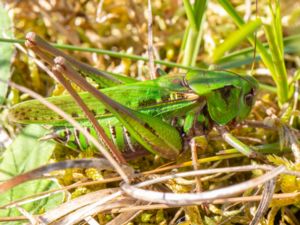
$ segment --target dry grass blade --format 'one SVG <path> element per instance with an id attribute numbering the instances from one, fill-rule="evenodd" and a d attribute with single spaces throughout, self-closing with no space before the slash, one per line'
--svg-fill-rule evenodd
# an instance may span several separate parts
<path id="1" fill-rule="evenodd" d="M 299 164 L 300 162 L 300 148 L 298 138 L 297 138 L 295 133 L 289 126 L 285 125 L 283 125 L 283 128 L 284 132 L 288 139 L 288 141 L 291 147 L 291 149 L 293 153 L 295 160 L 296 164 Z"/>
<path id="2" fill-rule="evenodd" d="M 149 66 L 149 70 L 151 79 L 155 79 L 156 77 L 154 61 L 153 46 L 153 31 L 152 27 L 153 23 L 152 14 L 151 0 L 148 0 L 148 50 Z"/>
<path id="3" fill-rule="evenodd" d="M 249 225 L 257 225 L 266 212 L 272 199 L 272 197 L 274 193 L 276 183 L 275 179 L 271 179 L 270 181 L 266 182 L 262 196 L 262 200 L 261 200 L 256 213 L 254 217 Z"/>
<path id="4" fill-rule="evenodd" d="M 198 201 L 202 201 L 204 202 L 213 200 L 218 198 L 229 197 L 235 195 L 244 191 L 248 189 L 264 183 L 272 179 L 280 174 L 285 171 L 285 166 L 279 166 L 271 171 L 259 177 L 228 187 L 199 193 L 191 194 L 185 194 L 163 193 L 159 192 L 140 189 L 139 188 L 147 185 L 152 182 L 143 182 L 133 186 L 126 184 L 122 184 L 121 188 L 124 192 L 134 198 L 146 201 L 162 203 L 167 204 L 178 204 L 182 205 L 186 204 L 187 205 L 192 204 Z"/>
<path id="5" fill-rule="evenodd" d="M 98 212 L 103 210 L 103 206 L 107 210 L 107 202 L 117 197 L 118 196 L 122 195 L 122 191 L 116 191 L 115 193 L 111 193 L 109 189 L 108 192 L 105 192 L 106 195 L 102 197 L 100 201 L 95 202 L 87 200 L 84 205 L 79 203 L 78 207 L 75 206 L 76 200 L 74 200 L 74 205 L 72 201 L 64 206 L 73 205 L 71 208 L 73 212 L 76 208 L 77 209 L 74 213 L 66 218 L 62 219 L 60 222 L 64 224 L 71 224 L 79 221 L 83 218 L 94 214 Z M 238 171 L 247 171 L 255 169 L 265 169 L 270 170 L 273 168 L 269 166 L 250 166 L 246 167 L 242 167 L 230 168 L 231 169 L 226 168 L 220 169 L 221 168 L 208 170 L 192 171 L 187 173 L 177 174 L 178 177 L 186 175 L 194 176 L 196 172 L 199 174 L 203 174 L 219 172 Z M 66 213 L 60 213 L 59 211 L 53 210 L 50 214 L 46 214 L 42 216 L 42 220 L 49 222 L 61 217 L 69 211 L 67 206 L 63 211 Z M 174 177 L 174 174 L 166 177 L 160 178 L 160 180 L 165 180 L 170 179 Z M 150 182 L 154 183 L 154 181 L 151 181 L 147 183 L 149 184 Z M 141 206 L 146 208 L 150 206 L 148 206 Z M 80 198 L 84 200 L 84 196 Z M 137 209 L 133 211 L 138 211 L 138 207 Z M 88 196 L 87 199 L 91 199 Z M 98 197 L 94 199 L 99 199 Z M 88 194 L 91 195 L 93 194 Z"/>
<path id="6" fill-rule="evenodd" d="M 193 167 L 194 170 L 198 170 L 199 168 L 198 169 L 198 165 L 197 161 L 198 163 L 197 149 L 195 141 L 195 139 L 194 137 L 191 141 L 190 145 L 191 147 L 191 151 Z M 201 192 L 202 190 L 202 186 L 201 181 L 199 176 L 196 176 L 195 179 L 196 184 L 196 188 L 197 192 Z"/>
<path id="7" fill-rule="evenodd" d="M 227 167 L 223 168 L 207 169 L 197 170 L 173 174 L 171 175 L 166 175 L 152 180 L 146 181 L 143 182 L 138 184 L 139 187 L 151 185 L 156 183 L 163 182 L 170 179 L 181 178 L 179 177 L 199 176 L 208 174 L 223 173 L 242 172 L 256 170 L 264 170 L 268 171 L 276 169 L 275 168 L 275 167 L 267 165 L 245 165 L 247 166 Z M 284 170 L 283 174 L 288 174 L 300 177 L 300 172 L 292 171 L 288 170 Z"/>
<path id="8" fill-rule="evenodd" d="M 136 211 L 141 210 L 151 210 L 164 209 L 177 208 L 181 206 L 179 205 L 174 205 L 158 204 L 154 204 L 152 205 L 130 206 L 122 208 L 116 208 L 111 210 L 111 213 L 115 213 L 113 214 L 119 213 Z M 229 203 L 254 202 L 261 201 L 263 198 L 262 194 L 258 196 L 240 197 L 227 198 L 223 199 L 219 199 L 212 201 L 212 204 L 224 204 Z M 273 195 L 273 199 L 285 199 L 294 198 L 300 195 L 300 192 L 295 192 L 297 193 L 291 193 L 275 194 Z M 4 217 L 0 218 L 0 221 L 3 222 L 11 221 L 26 220 L 26 217 L 22 216 L 18 216 L 20 217 Z M 51 217 L 48 221 L 52 221 L 50 219 L 56 220 L 55 219 L 55 215 L 54 215 L 57 211 L 56 210 L 53 212 L 53 217 Z M 197 202 L 194 204 L 202 204 L 202 202 Z M 47 217 L 45 220 L 47 221 Z"/>
<path id="9" fill-rule="evenodd" d="M 14 207 L 17 205 L 21 205 L 25 204 L 29 202 L 32 202 L 39 199 L 49 197 L 47 196 L 53 195 L 60 192 L 64 192 L 70 190 L 80 187 L 93 186 L 91 185 L 103 184 L 113 182 L 121 181 L 122 179 L 119 177 L 115 177 L 111 178 L 107 178 L 103 180 L 92 181 L 84 182 L 78 182 L 74 184 L 66 186 L 66 187 L 54 189 L 49 191 L 42 192 L 32 195 L 27 196 L 24 198 L 19 199 L 16 201 L 11 202 L 5 205 L 2 205 L 0 208 L 1 209 L 13 208 Z"/>
<path id="10" fill-rule="evenodd" d="M 133 211 L 140 210 L 151 210 L 158 209 L 177 208 L 182 206 L 184 205 L 179 205 L 157 204 L 153 204 L 151 205 L 137 206 L 133 206 L 126 208 L 120 209 L 116 209 L 112 210 L 112 213 L 117 213 Z M 210 203 L 215 204 L 238 203 L 256 202 L 260 201 L 264 198 L 263 197 L 262 195 L 254 195 L 256 196 L 240 197 L 222 198 L 214 200 Z M 294 198 L 300 195 L 300 191 L 296 193 L 291 193 L 275 194 L 273 195 L 273 199 L 283 199 Z M 204 203 L 200 201 L 201 202 L 196 202 L 193 204 L 200 205 Z"/>
<path id="11" fill-rule="evenodd" d="M 47 173 L 51 172 L 55 170 L 58 170 L 70 168 L 86 168 L 95 167 L 108 170 L 111 170 L 112 168 L 111 164 L 106 160 L 104 159 L 82 159 L 78 160 L 71 160 L 59 162 L 43 166 L 33 170 L 14 177 L 10 180 L 7 181 L 0 184 L 0 193 L 2 193 L 24 182 L 35 179 L 42 178 L 45 173 Z"/>
<path id="12" fill-rule="evenodd" d="M 91 204 L 108 195 L 112 194 L 118 190 L 117 188 L 108 188 L 110 189 L 105 189 L 89 193 L 67 202 L 63 204 L 58 207 L 47 212 L 40 216 L 40 220 L 44 221 L 48 223 L 55 221 L 61 218 L 62 218 L 68 214 L 85 206 Z"/>
<path id="13" fill-rule="evenodd" d="M 108 223 L 106 224 L 109 225 L 115 225 L 126 224 L 131 221 L 141 213 L 144 211 L 142 210 L 135 210 L 137 211 L 133 211 L 125 212 L 121 213 L 111 221 Z M 134 206 L 139 205 L 143 205 L 144 202 L 137 200 L 135 204 L 131 205 Z"/>
<path id="14" fill-rule="evenodd" d="M 122 195 L 123 193 L 122 191 L 118 191 L 114 193 L 106 196 L 94 203 L 80 209 L 69 215 L 58 222 L 57 225 L 60 224 L 71 225 L 76 223 L 82 220 L 82 219 L 95 214 L 102 211 L 109 210 L 110 210 L 117 207 L 122 206 L 121 203 L 115 202 L 110 204 L 108 202 Z M 137 200 L 132 199 L 132 202 L 128 202 L 127 199 L 125 204 L 129 206 L 135 202 Z"/>
<path id="15" fill-rule="evenodd" d="M 114 202 L 105 204 L 106 205 L 96 207 L 91 213 L 88 213 L 91 215 L 86 215 L 80 218 L 78 218 L 77 217 L 77 212 L 72 213 L 59 220 L 46 222 L 48 223 L 46 224 L 50 223 L 54 225 L 66 224 L 74 224 L 82 220 L 84 219 L 82 218 L 87 218 L 94 214 L 103 212 L 108 211 L 115 208 L 128 207 L 136 202 L 135 201 L 134 199 L 121 199 Z M 74 220 L 74 216 L 75 218 L 76 216 L 77 220 Z"/>

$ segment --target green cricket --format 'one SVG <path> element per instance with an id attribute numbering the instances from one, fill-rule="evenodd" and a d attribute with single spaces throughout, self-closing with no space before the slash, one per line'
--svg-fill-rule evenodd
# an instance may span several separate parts
<path id="1" fill-rule="evenodd" d="M 196 124 L 202 124 L 207 128 L 216 125 L 223 125 L 244 120 L 249 115 L 255 100 L 255 95 L 258 88 L 258 83 L 253 77 L 246 75 L 242 76 L 228 71 L 210 71 L 192 70 L 184 74 L 170 74 L 151 80 L 141 82 L 131 78 L 98 70 L 88 65 L 78 61 L 53 47 L 34 33 L 28 33 L 27 38 L 28 46 L 33 46 L 39 56 L 48 63 L 64 69 L 63 73 L 70 74 L 79 79 L 81 84 L 86 76 L 99 86 L 98 90 L 82 88 L 87 91 L 78 93 L 80 97 L 105 131 L 112 141 L 121 151 L 128 148 L 134 151 L 135 145 L 140 145 L 147 150 L 168 159 L 175 159 L 183 148 L 183 136 L 187 136 L 191 129 L 197 128 Z M 62 118 L 36 100 L 30 100 L 18 104 L 12 107 L 9 112 L 9 119 L 17 123 L 28 124 L 34 123 L 39 124 L 52 125 L 54 129 L 52 136 L 55 140 L 65 143 L 69 147 L 83 150 L 89 147 L 89 144 L 81 134 L 75 130 Z M 86 127 L 91 134 L 97 135 L 83 111 L 69 94 L 64 96 L 48 97 L 47 100 L 61 108 Z"/>

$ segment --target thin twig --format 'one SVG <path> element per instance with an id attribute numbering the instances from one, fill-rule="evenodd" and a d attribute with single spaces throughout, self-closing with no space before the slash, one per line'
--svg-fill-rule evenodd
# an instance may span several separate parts
<path id="1" fill-rule="evenodd" d="M 191 149 L 192 161 L 194 170 L 198 170 L 199 169 L 198 164 L 197 147 L 196 148 L 195 138 L 192 138 L 190 145 Z M 200 193 L 202 190 L 201 180 L 199 176 L 195 176 L 196 187 L 196 191 Z"/>
<path id="2" fill-rule="evenodd" d="M 127 194 L 134 198 L 146 201 L 162 203 L 167 204 L 184 204 L 188 205 L 192 204 L 197 201 L 201 201 L 205 202 L 224 197 L 229 197 L 236 194 L 240 193 L 250 188 L 255 187 L 272 179 L 276 177 L 280 174 L 286 170 L 284 166 L 279 166 L 271 171 L 259 177 L 228 187 L 218 189 L 199 193 L 186 193 L 180 194 L 168 192 L 160 192 L 141 189 L 141 187 L 152 184 L 156 183 L 159 179 L 148 181 L 142 182 L 136 185 L 122 184 L 121 189 Z"/>
<path id="3" fill-rule="evenodd" d="M 225 204 L 232 203 L 251 202 L 255 202 L 260 201 L 263 199 L 263 195 L 257 195 L 255 196 L 248 196 L 225 198 L 221 198 L 211 201 L 211 204 Z M 149 210 L 175 208 L 181 207 L 183 205 L 177 205 L 157 204 L 151 204 L 153 205 L 135 206 L 131 206 L 126 208 L 116 209 L 112 210 L 111 213 L 117 213 L 126 212 L 134 210 Z M 287 193 L 275 194 L 273 195 L 273 199 L 277 199 L 294 198 L 298 196 L 299 196 L 300 192 L 295 192 L 297 193 Z M 199 205 L 204 203 L 203 202 L 194 202 L 195 205 Z"/>

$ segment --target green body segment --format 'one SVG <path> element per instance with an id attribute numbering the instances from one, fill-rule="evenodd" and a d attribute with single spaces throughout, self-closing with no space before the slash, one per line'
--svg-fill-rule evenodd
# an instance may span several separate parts
<path id="1" fill-rule="evenodd" d="M 209 71 L 205 72 L 197 71 L 190 71 L 186 75 L 181 74 L 164 76 L 157 79 L 143 82 L 136 82 L 103 89 L 100 91 L 110 99 L 114 100 L 114 104 L 109 104 L 109 101 L 101 102 L 89 93 L 84 92 L 80 93 L 81 97 L 113 140 L 115 140 L 118 146 L 124 146 L 124 137 L 120 138 L 120 133 L 123 132 L 122 128 L 126 128 L 129 132 L 133 139 L 142 145 L 151 152 L 161 155 L 166 158 L 173 159 L 177 156 L 182 147 L 180 134 L 175 128 L 168 124 L 172 118 L 184 116 L 187 114 L 192 115 L 191 111 L 195 111 L 199 107 L 204 108 L 208 111 L 209 119 L 218 124 L 226 124 L 233 120 L 242 120 L 249 114 L 254 100 L 254 94 L 258 86 L 256 80 L 248 76 L 240 76 L 229 72 Z M 63 119 L 35 100 L 32 100 L 15 105 L 10 111 L 9 116 L 11 120 L 20 123 L 33 123 L 46 124 L 60 127 L 69 125 Z M 90 126 L 83 112 L 69 96 L 49 97 L 47 100 L 60 107 L 85 126 Z M 118 127 L 118 135 L 113 135 L 108 131 L 111 126 Z M 190 125 L 185 125 L 185 132 L 189 129 Z M 82 141 L 82 147 L 88 146 Z"/>
<path id="2" fill-rule="evenodd" d="M 130 151 L 134 151 L 137 147 L 137 143 L 129 134 L 122 125 L 117 119 L 112 117 L 113 118 L 108 118 L 99 120 L 100 125 L 103 127 L 106 134 L 113 142 L 120 151 L 125 152 Z M 45 137 L 53 139 L 62 144 L 74 150 L 86 151 L 87 149 L 94 150 L 95 148 L 84 136 L 84 135 L 77 130 L 71 127 L 67 127 L 63 126 L 64 127 L 54 127 L 52 132 Z M 97 133 L 93 127 L 86 127 L 86 129 L 93 137 L 97 138 Z"/>
<path id="3" fill-rule="evenodd" d="M 101 92 L 110 98 L 127 107 L 134 110 L 138 110 L 144 113 L 152 116 L 161 115 L 167 115 L 177 109 L 180 109 L 194 104 L 194 102 L 187 99 L 183 94 L 189 90 L 179 85 L 177 81 L 183 78 L 182 76 L 176 76 L 172 77 L 168 77 L 171 82 L 168 87 L 165 83 L 166 81 L 166 77 L 162 77 L 161 80 L 157 80 L 142 82 L 138 82 L 131 84 L 102 89 Z M 31 124 L 29 123 L 46 124 L 57 126 L 68 125 L 63 118 L 53 112 L 36 100 L 30 100 L 16 105 L 10 109 L 9 116 L 10 120 L 18 123 Z M 85 125 L 89 123 L 88 122 L 82 110 L 72 99 L 69 95 L 64 95 L 60 96 L 50 97 L 46 99 L 61 108 L 67 113 L 80 122 Z M 113 116 L 107 109 L 104 104 L 87 92 L 82 92 L 79 95 L 97 119 L 107 118 Z"/>
<path id="4" fill-rule="evenodd" d="M 252 77 L 247 75 L 243 76 L 228 72 L 224 71 L 209 71 L 205 72 L 197 71 L 189 71 L 186 77 L 186 81 L 189 87 L 198 94 L 206 97 L 209 114 L 212 120 L 221 125 L 225 125 L 234 119 L 237 121 L 240 121 L 246 118 L 250 112 L 254 102 L 254 98 L 255 92 L 258 88 L 258 84 L 256 80 Z"/>

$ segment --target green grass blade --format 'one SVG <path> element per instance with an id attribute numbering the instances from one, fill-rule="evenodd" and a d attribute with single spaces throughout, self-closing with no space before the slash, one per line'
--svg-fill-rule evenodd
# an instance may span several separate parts
<path id="1" fill-rule="evenodd" d="M 274 22 L 272 23 L 274 28 L 273 28 L 276 33 L 276 37 L 277 43 L 279 46 L 279 50 L 282 51 L 284 47 L 283 44 L 283 38 L 282 31 L 281 18 L 280 6 L 280 2 L 278 1 L 276 1 L 276 6 L 275 4 L 276 9 L 275 10 L 275 14 L 273 14 L 273 18 Z M 283 52 L 280 53 L 283 54 Z"/>
<path id="2" fill-rule="evenodd" d="M 189 1 L 190 0 L 185 0 L 184 3 L 185 8 L 187 16 L 189 21 L 189 25 L 186 29 L 186 33 L 187 33 L 185 41 L 183 42 L 184 46 L 182 47 L 183 51 L 183 55 L 182 64 L 185 66 L 195 66 L 197 57 L 198 54 L 201 41 L 202 33 L 202 24 L 204 20 L 205 16 L 205 13 L 208 0 L 200 1 L 202 0 L 196 0 L 192 6 Z"/>
<path id="3" fill-rule="evenodd" d="M 193 8 L 190 2 L 190 0 L 183 0 L 183 2 L 185 9 L 188 20 L 190 25 L 192 29 L 197 30 L 197 27 L 194 14 Z"/>
<path id="4" fill-rule="evenodd" d="M 276 40 L 276 35 L 270 25 L 264 25 L 265 31 L 267 35 L 268 40 L 270 44 L 270 51 L 272 56 L 272 60 L 274 64 L 275 69 L 275 73 L 273 76 L 273 78 L 277 86 L 279 102 L 282 103 L 286 102 L 288 99 L 288 90 L 287 75 L 284 63 L 283 55 L 282 52 L 279 47 L 280 45 Z"/>
<path id="5" fill-rule="evenodd" d="M 11 74 L 10 69 L 10 63 L 13 52 L 14 47 L 12 44 L 8 43 L 0 43 L 0 78 L 5 81 L 9 80 Z M 0 28 L 1 26 L 0 33 L 1 36 L 3 32 L 8 36 L 13 37 L 12 29 L 13 25 L 11 20 L 9 17 L 7 10 L 6 11 L 1 3 L 0 6 Z M 8 87 L 7 83 L 1 82 L 0 85 L 0 105 L 3 104 L 4 100 L 5 100 L 8 88 Z"/>
<path id="6" fill-rule="evenodd" d="M 285 67 L 284 58 L 284 51 L 282 34 L 281 21 L 281 17 L 279 1 L 275 1 L 275 11 L 272 6 L 270 2 L 270 7 L 272 11 L 272 17 L 271 24 L 265 24 L 264 26 L 267 38 L 269 43 L 271 55 L 275 71 L 274 70 L 273 78 L 277 86 L 279 102 L 282 104 L 288 101 L 288 97 L 289 89 L 288 91 L 287 72 Z"/>
<path id="7" fill-rule="evenodd" d="M 258 52 L 258 55 L 257 53 L 255 58 L 253 58 L 253 52 L 254 48 L 250 46 L 250 48 L 241 49 L 234 52 L 230 53 L 226 56 L 221 58 L 219 62 L 215 65 L 215 68 L 220 69 L 227 69 L 240 67 L 244 65 L 251 64 L 255 61 L 259 61 L 262 59 L 261 58 Z M 291 35 L 293 36 L 285 37 L 283 40 L 284 50 L 284 54 L 288 53 L 289 54 L 299 54 L 300 52 L 300 35 Z M 269 44 L 267 43 L 262 44 L 267 48 L 269 48 Z"/>
<path id="8" fill-rule="evenodd" d="M 271 56 L 261 42 L 256 41 L 256 46 L 259 53 L 263 61 L 266 66 L 270 71 L 274 81 L 278 87 L 277 90 L 279 104 L 281 105 L 288 100 L 288 89 L 287 76 L 283 60 L 283 45 L 282 36 L 281 19 L 279 1 L 276 0 L 275 5 L 275 11 L 271 7 L 272 15 L 272 21 L 270 26 L 266 25 L 265 28 L 269 42 L 270 46 Z M 218 0 L 219 2 L 232 18 L 236 24 L 240 27 L 244 24 L 243 20 L 238 14 L 234 8 L 228 0 Z M 255 46 L 255 41 L 254 36 L 249 36 L 248 39 L 251 44 Z"/>
<path id="9" fill-rule="evenodd" d="M 218 0 L 218 1 L 232 18 L 233 20 L 239 28 L 245 24 L 245 23 L 241 17 L 238 14 L 234 8 L 228 0 Z M 259 52 L 262 59 L 262 60 L 269 70 L 270 70 L 271 74 L 274 74 L 275 69 L 274 71 L 273 63 L 271 57 L 260 41 L 257 40 L 256 43 L 256 47 L 258 52 Z M 250 35 L 248 38 L 249 41 L 254 47 L 255 43 L 255 39 L 253 35 Z"/>
<path id="10" fill-rule="evenodd" d="M 79 47 L 77 46 L 64 44 L 50 43 L 53 46 L 57 48 L 62 49 L 74 51 L 86 52 L 90 52 L 102 55 L 106 55 L 117 58 L 124 58 L 133 60 L 137 61 L 139 60 L 147 62 L 150 60 L 146 57 L 140 56 L 123 52 L 117 52 L 109 50 L 101 49 L 86 47 Z M 179 68 L 187 70 L 196 69 L 200 70 L 200 68 L 192 66 L 187 66 L 177 63 L 169 61 L 161 60 L 154 60 L 155 63 L 158 64 L 173 68 Z M 24 44 L 25 40 L 20 39 L 6 38 L 1 38 L 0 36 L 0 42 L 9 43 L 13 43 Z"/>
<path id="11" fill-rule="evenodd" d="M 216 62 L 228 51 L 236 46 L 260 27 L 262 23 L 260 19 L 256 19 L 258 20 L 252 21 L 244 25 L 242 25 L 240 29 L 234 32 L 219 46 L 218 46 L 214 52 L 213 57 L 213 61 Z"/>
<path id="12" fill-rule="evenodd" d="M 253 55 L 254 47 L 247 47 L 249 48 L 240 49 L 236 51 L 232 52 L 227 55 L 222 57 L 218 62 L 220 65 L 220 63 L 231 62 L 239 58 L 243 58 L 243 59 L 252 57 L 253 59 Z M 299 34 L 297 35 L 293 35 L 283 38 L 283 42 L 284 50 L 285 53 L 299 53 L 300 51 L 300 36 Z M 267 43 L 263 43 L 263 45 L 265 48 L 269 48 L 269 44 L 266 42 Z"/>

